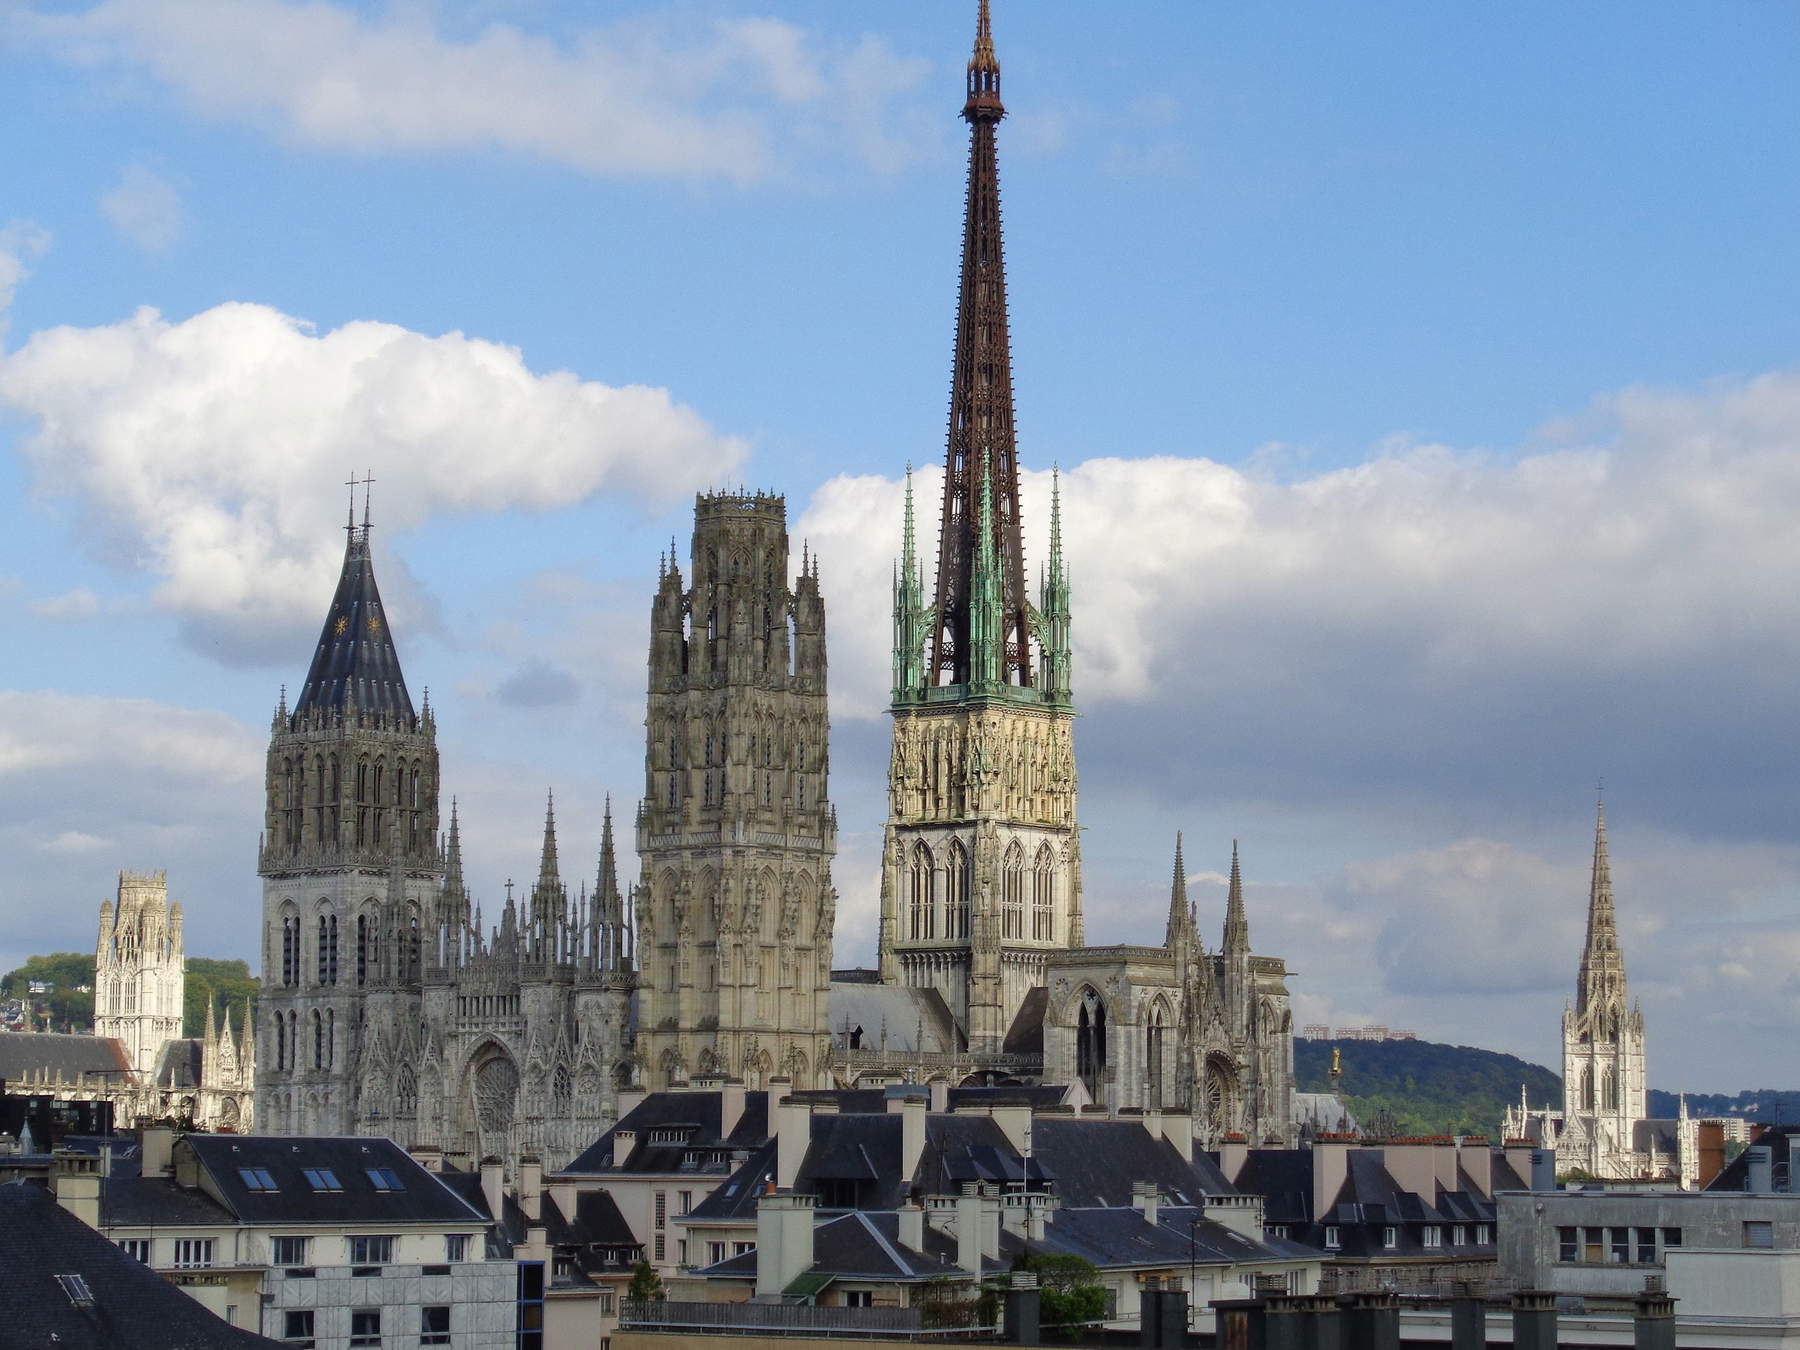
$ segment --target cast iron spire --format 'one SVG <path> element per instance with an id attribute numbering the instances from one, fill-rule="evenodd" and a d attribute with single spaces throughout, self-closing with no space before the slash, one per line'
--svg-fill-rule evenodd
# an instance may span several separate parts
<path id="1" fill-rule="evenodd" d="M 1610 1003 L 1622 1007 L 1626 982 L 1624 962 L 1618 941 L 1612 887 L 1603 798 L 1598 805 L 1586 940 L 1578 977 L 1577 1011 L 1581 1012 Z"/>
<path id="2" fill-rule="evenodd" d="M 307 677 L 292 713 L 296 719 L 310 712 L 339 713 L 352 703 L 361 713 L 393 718 L 410 727 L 416 718 L 376 583 L 370 552 L 370 526 L 366 496 L 363 524 L 356 525 L 352 496 L 346 551 L 339 581 Z"/>
<path id="3" fill-rule="evenodd" d="M 999 613 L 988 620 L 1000 639 L 1002 682 L 1033 686 L 1022 542 L 995 129 L 1005 114 L 1000 94 L 1000 68 L 993 44 L 988 0 L 981 0 L 974 50 L 967 69 L 967 92 L 963 115 L 972 127 L 947 460 L 940 534 L 935 626 L 931 646 L 931 683 L 972 683 L 972 609 L 980 602 L 972 587 L 983 493 L 991 494 L 990 540 L 997 559 Z"/>

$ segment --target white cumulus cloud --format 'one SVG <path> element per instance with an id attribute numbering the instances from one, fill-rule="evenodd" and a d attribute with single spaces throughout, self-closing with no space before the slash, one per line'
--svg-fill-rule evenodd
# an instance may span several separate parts
<path id="1" fill-rule="evenodd" d="M 100 211 L 125 239 L 146 252 L 161 252 L 177 242 L 184 229 L 184 210 L 179 192 L 168 180 L 144 165 L 131 165 L 124 170 L 118 183 L 101 197 Z"/>
<path id="2" fill-rule="evenodd" d="M 647 14 L 581 30 L 563 42 L 497 21 L 468 37 L 444 31 L 427 6 L 396 5 L 370 13 L 325 0 L 106 0 L 78 14 L 26 11 L 20 25 L 72 64 L 146 72 L 206 115 L 254 120 L 299 143 L 363 152 L 490 150 L 527 154 L 597 174 L 750 180 L 792 167 L 817 148 L 840 151 L 882 169 L 906 159 L 910 147 L 893 100 L 919 82 L 927 65 L 900 56 L 875 36 L 836 45 L 779 18 L 753 17 L 684 23 L 680 16 Z"/>
<path id="3" fill-rule="evenodd" d="M 12 220 L 0 227 L 0 337 L 5 336 L 7 315 L 19 285 L 29 273 L 31 263 L 49 248 L 50 234 L 41 227 L 27 220 Z"/>
<path id="4" fill-rule="evenodd" d="M 742 442 L 719 434 L 662 388 L 602 385 L 565 371 L 535 373 L 516 349 L 455 333 L 431 337 L 381 322 L 354 322 L 325 333 L 269 307 L 233 302 L 175 322 L 147 308 L 117 325 L 44 329 L 0 362 L 0 402 L 31 420 L 24 447 L 48 490 L 74 494 L 85 504 L 110 559 L 158 578 L 155 602 L 230 651 L 302 622 L 334 570 L 337 546 L 327 525 L 343 510 L 339 482 L 349 464 L 371 468 L 382 485 L 382 523 L 402 529 L 443 510 L 555 509 L 610 491 L 663 500 L 725 475 L 745 454 Z"/>

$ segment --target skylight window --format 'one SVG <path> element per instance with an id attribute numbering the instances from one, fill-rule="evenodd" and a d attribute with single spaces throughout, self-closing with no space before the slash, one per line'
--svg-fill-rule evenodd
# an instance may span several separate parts
<path id="1" fill-rule="evenodd" d="M 56 1274 L 54 1278 L 75 1307 L 90 1307 L 94 1305 L 94 1297 L 82 1274 Z"/>
<path id="2" fill-rule="evenodd" d="M 377 1191 L 399 1191 L 404 1189 L 402 1182 L 392 1169 L 371 1167 L 364 1169 L 369 1179 Z"/>
<path id="3" fill-rule="evenodd" d="M 313 1190 L 317 1192 L 334 1192 L 343 1190 L 341 1183 L 333 1170 L 325 1168 L 305 1168 L 302 1173 Z"/>
<path id="4" fill-rule="evenodd" d="M 251 1191 L 264 1192 L 273 1192 L 279 1189 L 269 1169 L 257 1167 L 246 1167 L 237 1169 L 245 1187 Z"/>

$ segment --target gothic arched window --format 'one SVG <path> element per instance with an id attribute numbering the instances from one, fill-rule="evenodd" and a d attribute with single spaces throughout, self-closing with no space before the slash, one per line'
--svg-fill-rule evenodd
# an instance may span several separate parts
<path id="1" fill-rule="evenodd" d="M 312 1013 L 312 1022 L 314 1047 L 313 1064 L 314 1069 L 323 1069 L 326 1065 L 325 1023 L 320 1010 L 314 1009 Z"/>
<path id="2" fill-rule="evenodd" d="M 286 1017 L 278 1014 L 275 1020 L 276 1044 L 276 1070 L 282 1070 L 289 1067 L 288 1060 L 289 1055 Z"/>
<path id="3" fill-rule="evenodd" d="M 338 923 L 335 915 L 322 914 L 318 917 L 316 978 L 319 985 L 336 985 L 338 972 Z"/>
<path id="4" fill-rule="evenodd" d="M 1005 854 L 1002 871 L 1002 936 L 1006 938 L 1022 938 L 1024 934 L 1023 912 L 1024 862 L 1022 848 L 1014 841 Z"/>
<path id="5" fill-rule="evenodd" d="M 1039 848 L 1033 867 L 1032 884 L 1032 939 L 1040 941 L 1054 940 L 1054 903 L 1055 861 L 1049 845 L 1045 844 Z"/>
<path id="6" fill-rule="evenodd" d="M 945 875 L 945 937 L 957 939 L 966 938 L 970 932 L 969 915 L 972 870 L 968 852 L 960 840 L 952 839 Z"/>
<path id="7" fill-rule="evenodd" d="M 291 987 L 299 983 L 300 953 L 300 920 L 298 915 L 290 912 L 283 915 L 282 923 L 282 950 L 281 981 L 284 986 Z"/>
<path id="8" fill-rule="evenodd" d="M 1164 1046 L 1166 1026 L 1162 1005 L 1158 1003 L 1152 1008 L 1146 1030 L 1145 1060 L 1146 1066 L 1147 1106 L 1159 1108 L 1163 1105 L 1164 1081 Z"/>
<path id="9" fill-rule="evenodd" d="M 915 940 L 935 937 L 933 881 L 933 861 L 929 848 L 921 841 L 914 848 L 909 871 L 909 936 Z"/>
<path id="10" fill-rule="evenodd" d="M 367 982 L 370 966 L 373 960 L 372 923 L 368 912 L 357 915 L 355 926 L 355 961 L 356 983 L 359 987 Z"/>
<path id="11" fill-rule="evenodd" d="M 1100 1089 L 1107 1063 L 1107 1021 L 1105 1004 L 1094 990 L 1087 988 L 1082 991 L 1076 1022 L 1076 1070 L 1091 1099 L 1098 1102 L 1101 1096 Z"/>

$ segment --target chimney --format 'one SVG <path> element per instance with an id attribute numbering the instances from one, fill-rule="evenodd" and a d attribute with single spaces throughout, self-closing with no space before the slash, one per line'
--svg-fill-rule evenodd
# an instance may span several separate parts
<path id="1" fill-rule="evenodd" d="M 927 1101 L 922 1096 L 908 1096 L 901 1104 L 902 1153 L 899 1180 L 903 1186 L 910 1185 L 914 1179 L 926 1142 Z"/>
<path id="2" fill-rule="evenodd" d="M 175 1132 L 166 1126 L 145 1126 L 141 1132 L 141 1175 L 146 1178 L 169 1176 L 172 1170 L 172 1157 Z"/>
<path id="3" fill-rule="evenodd" d="M 549 1262 L 551 1254 L 547 1240 L 547 1229 L 541 1225 L 533 1224 L 526 1227 L 523 1243 L 514 1249 L 513 1259 L 517 1261 L 532 1261 Z"/>
<path id="4" fill-rule="evenodd" d="M 1194 1151 L 1192 1116 L 1189 1112 L 1169 1110 L 1162 1113 L 1162 1128 L 1164 1136 L 1186 1162 L 1192 1163 Z"/>
<path id="5" fill-rule="evenodd" d="M 1385 1141 L 1380 1150 L 1385 1168 L 1401 1190 L 1416 1195 L 1428 1206 L 1436 1203 L 1437 1175 L 1435 1155 L 1438 1145 L 1426 1142 L 1405 1142 Z"/>
<path id="6" fill-rule="evenodd" d="M 1535 1191 L 1550 1191 L 1556 1189 L 1556 1150 L 1544 1148 L 1534 1148 L 1531 1153 L 1530 1170 L 1530 1190 Z"/>
<path id="7" fill-rule="evenodd" d="M 720 1123 L 719 1134 L 721 1139 L 728 1139 L 742 1118 L 746 1099 L 746 1087 L 740 1078 L 729 1078 L 720 1082 Z"/>
<path id="8" fill-rule="evenodd" d="M 813 1224 L 816 1196 L 790 1192 L 771 1192 L 760 1197 L 757 1210 L 757 1269 L 756 1294 L 758 1298 L 778 1298 L 793 1280 L 813 1265 Z"/>
<path id="9" fill-rule="evenodd" d="M 1244 1136 L 1240 1134 L 1226 1135 L 1220 1142 L 1219 1151 L 1220 1169 L 1226 1180 L 1235 1184 L 1247 1161 L 1249 1145 Z"/>
<path id="10" fill-rule="evenodd" d="M 424 1170 L 436 1174 L 441 1174 L 443 1170 L 444 1153 L 440 1147 L 429 1145 L 417 1145 L 408 1151 Z"/>
<path id="11" fill-rule="evenodd" d="M 1347 1173 L 1347 1154 L 1352 1142 L 1346 1138 L 1321 1138 L 1313 1141 L 1312 1150 L 1314 1207 L 1313 1222 L 1322 1222 L 1335 1205 L 1337 1196 L 1343 1187 Z"/>
<path id="12" fill-rule="evenodd" d="M 1747 1166 L 1746 1192 L 1757 1194 L 1770 1194 L 1773 1188 L 1772 1152 L 1769 1145 L 1759 1143 L 1751 1146 L 1746 1150 Z"/>
<path id="13" fill-rule="evenodd" d="M 1044 1197 L 1042 1203 L 1034 1203 L 1028 1208 L 1026 1217 L 1025 1236 L 1028 1241 L 1043 1243 L 1047 1236 L 1047 1225 L 1052 1211 L 1059 1207 L 1060 1202 L 1051 1197 Z"/>
<path id="14" fill-rule="evenodd" d="M 784 1095 L 777 1105 L 777 1160 L 776 1183 L 781 1190 L 792 1190 L 810 1141 L 810 1124 L 811 1108 L 807 1102 Z"/>
<path id="15" fill-rule="evenodd" d="M 924 1212 L 922 1207 L 916 1203 L 909 1201 L 900 1205 L 898 1211 L 897 1237 L 900 1244 L 916 1252 L 924 1252 Z"/>
<path id="16" fill-rule="evenodd" d="M 930 1111 L 934 1114 L 946 1114 L 949 1110 L 948 1096 L 949 1084 L 945 1079 L 933 1079 L 928 1084 L 930 1095 Z"/>
<path id="17" fill-rule="evenodd" d="M 646 1089 L 641 1086 L 634 1085 L 620 1088 L 616 1094 L 617 1120 L 622 1122 L 643 1103 L 648 1094 Z"/>
<path id="18" fill-rule="evenodd" d="M 1465 1141 L 1460 1151 L 1460 1163 L 1476 1190 L 1484 1197 L 1491 1198 L 1493 1191 L 1493 1171 L 1494 1149 L 1486 1138 L 1478 1137 Z"/>
<path id="19" fill-rule="evenodd" d="M 1512 1138 L 1504 1141 L 1502 1149 L 1504 1159 L 1509 1167 L 1529 1189 L 1530 1186 L 1532 1155 L 1536 1148 L 1535 1142 L 1526 1138 Z"/>
<path id="20" fill-rule="evenodd" d="M 613 1134 L 613 1152 L 612 1167 L 623 1169 L 635 1147 L 637 1139 L 637 1131 L 615 1128 Z"/>
<path id="21" fill-rule="evenodd" d="M 1141 1211 L 1146 1222 L 1155 1225 L 1158 1221 L 1160 1195 L 1158 1186 L 1152 1182 L 1133 1182 L 1132 1187 L 1132 1206 Z"/>
<path id="22" fill-rule="evenodd" d="M 53 1156 L 51 1170 L 52 1188 L 58 1203 L 89 1227 L 97 1230 L 100 1226 L 101 1163 L 97 1156 L 58 1150 Z"/>
<path id="23" fill-rule="evenodd" d="M 957 1265 L 961 1270 L 979 1276 L 982 1269 L 982 1251 L 981 1234 L 983 1203 L 977 1183 L 965 1183 L 963 1193 L 956 1198 Z"/>
<path id="24" fill-rule="evenodd" d="M 518 1201 L 528 1223 L 536 1224 L 542 1220 L 543 1170 L 541 1159 L 533 1155 L 527 1155 L 520 1158 L 518 1166 Z"/>
<path id="25" fill-rule="evenodd" d="M 498 1224 L 504 1222 L 504 1166 L 496 1156 L 487 1155 L 480 1162 L 480 1181 L 482 1193 L 492 1221 Z"/>
<path id="26" fill-rule="evenodd" d="M 1028 1103 L 993 1105 L 990 1114 L 995 1123 L 1005 1135 L 1016 1152 L 1022 1156 L 1030 1153 L 1032 1137 L 1032 1109 Z"/>

